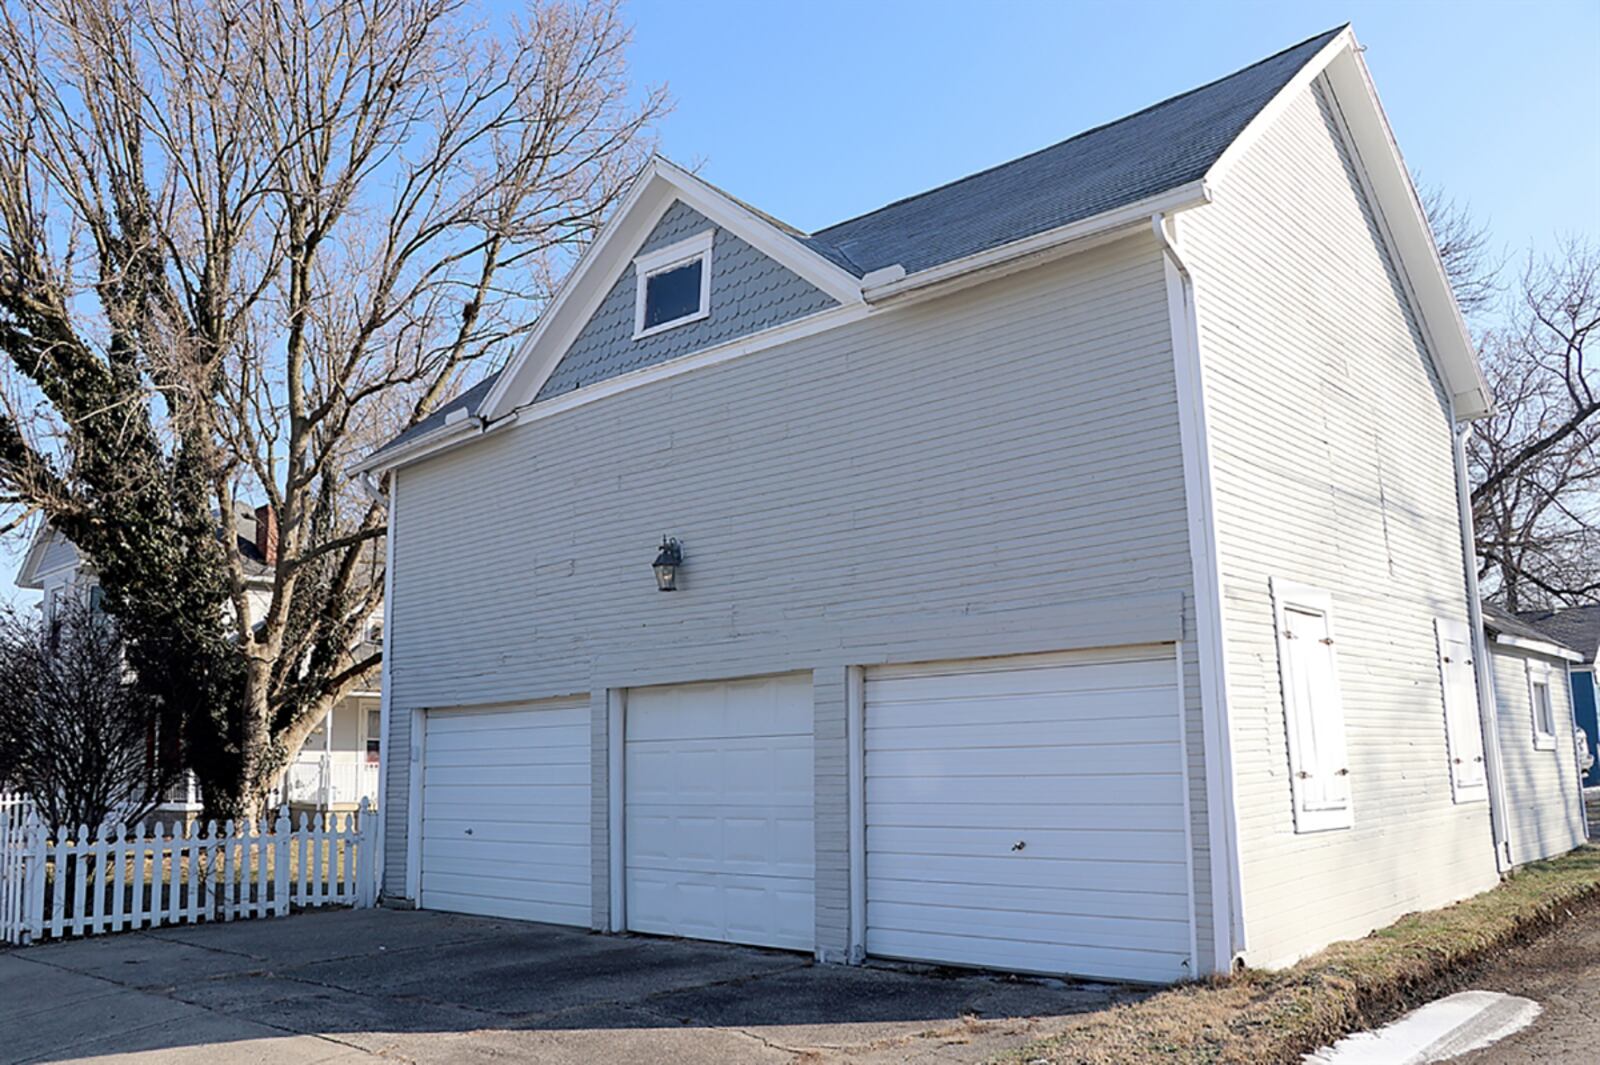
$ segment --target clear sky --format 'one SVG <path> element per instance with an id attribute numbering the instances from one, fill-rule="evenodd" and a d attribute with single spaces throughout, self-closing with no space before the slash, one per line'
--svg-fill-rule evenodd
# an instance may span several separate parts
<path id="1" fill-rule="evenodd" d="M 633 0 L 626 9 L 635 27 L 634 70 L 642 81 L 667 83 L 677 107 L 661 127 L 663 152 L 741 198 L 808 232 L 1039 148 L 1236 70 L 1326 29 L 1351 21 L 1407 161 L 1429 183 L 1440 184 L 1490 222 L 1498 239 L 1516 250 L 1563 232 L 1600 233 L 1600 0 L 1395 0 L 1373 3 L 1115 0 L 965 0 Z"/>
<path id="2" fill-rule="evenodd" d="M 813 230 L 1050 144 L 1231 72 L 1326 29 L 1352 21 L 1403 152 L 1414 171 L 1472 207 L 1508 254 L 1548 247 L 1563 233 L 1600 238 L 1600 0 L 1389 0 L 1385 2 L 1252 2 L 1248 0 L 990 0 L 633 0 L 626 11 L 635 28 L 632 66 L 640 83 L 667 83 L 676 107 L 660 128 L 662 150 L 732 193 L 802 229 Z M 21 544 L 0 544 L 0 600 L 12 598 Z"/>

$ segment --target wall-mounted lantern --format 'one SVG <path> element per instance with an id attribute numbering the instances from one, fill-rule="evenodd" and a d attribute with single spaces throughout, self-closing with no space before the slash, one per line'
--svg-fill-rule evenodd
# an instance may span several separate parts
<path id="1" fill-rule="evenodd" d="M 653 564 L 658 590 L 664 592 L 676 591 L 677 570 L 682 564 L 682 549 L 677 539 L 663 536 L 659 552 Z"/>

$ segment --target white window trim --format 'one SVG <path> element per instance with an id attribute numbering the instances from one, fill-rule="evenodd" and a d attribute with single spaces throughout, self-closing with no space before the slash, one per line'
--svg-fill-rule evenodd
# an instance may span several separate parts
<path id="1" fill-rule="evenodd" d="M 1291 804 L 1296 834 L 1304 834 L 1353 828 L 1354 821 L 1353 789 L 1347 789 L 1347 798 L 1342 806 L 1319 809 L 1305 809 L 1301 799 L 1301 790 L 1291 752 L 1299 749 L 1296 716 L 1289 704 L 1292 687 L 1289 676 L 1290 650 L 1288 644 L 1287 610 L 1294 608 L 1321 614 L 1325 618 L 1330 641 L 1332 688 L 1328 698 L 1339 708 L 1340 728 L 1347 728 L 1342 713 L 1342 696 L 1338 680 L 1338 655 L 1331 594 L 1325 590 L 1272 578 L 1270 584 L 1278 649 L 1280 690 L 1284 701 L 1284 719 L 1290 757 Z M 1347 747 L 1348 735 L 1343 738 Z"/>
<path id="2" fill-rule="evenodd" d="M 1536 750 L 1556 751 L 1557 747 L 1556 726 L 1556 707 L 1553 677 L 1554 672 L 1548 664 L 1529 660 L 1526 665 L 1533 746 Z M 1546 697 L 1550 706 L 1552 731 L 1546 731 L 1541 728 L 1538 703 L 1534 693 L 1536 684 L 1543 684 L 1546 689 Z"/>
<path id="3" fill-rule="evenodd" d="M 634 260 L 636 274 L 634 340 L 639 340 L 709 317 L 710 285 L 714 230 L 709 230 L 657 250 L 638 256 Z M 655 275 L 690 264 L 697 259 L 701 261 L 699 306 L 697 312 L 647 328 L 644 327 L 648 278 Z"/>

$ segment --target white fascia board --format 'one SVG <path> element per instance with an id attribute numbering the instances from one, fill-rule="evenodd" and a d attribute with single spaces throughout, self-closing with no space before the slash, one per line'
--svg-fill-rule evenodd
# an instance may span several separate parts
<path id="1" fill-rule="evenodd" d="M 22 565 L 15 580 L 17 587 L 33 590 L 42 590 L 44 573 L 40 572 L 38 568 L 50 539 L 55 533 L 52 527 L 47 521 L 41 521 L 35 532 Z"/>
<path id="2" fill-rule="evenodd" d="M 861 284 L 854 276 L 803 245 L 799 240 L 670 161 L 657 155 L 645 168 L 613 215 L 557 291 L 535 327 L 481 405 L 478 413 L 487 421 L 496 421 L 536 395 L 626 265 L 626 260 L 651 231 L 674 200 L 680 201 L 844 304 L 861 303 Z"/>
<path id="3" fill-rule="evenodd" d="M 1574 663 L 1584 662 L 1583 656 L 1579 653 L 1553 643 L 1501 633 L 1497 633 L 1493 639 L 1498 644 Z"/>
<path id="4" fill-rule="evenodd" d="M 1207 179 L 1217 183 L 1292 103 L 1319 75 L 1328 78 L 1364 184 L 1370 193 L 1423 330 L 1426 345 L 1446 385 L 1459 418 L 1470 421 L 1493 413 L 1492 399 L 1421 204 L 1352 30 L 1345 28 L 1304 65 L 1230 144 L 1207 172 Z"/>
<path id="5" fill-rule="evenodd" d="M 1196 181 L 1148 198 L 1003 245 L 931 267 L 864 290 L 866 301 L 877 304 L 915 292 L 924 292 L 937 286 L 940 291 L 948 291 L 950 287 L 987 281 L 1002 271 L 1023 268 L 1052 257 L 1081 251 L 1133 227 L 1147 229 L 1151 215 L 1179 211 L 1209 203 L 1212 198 L 1206 181 Z"/>

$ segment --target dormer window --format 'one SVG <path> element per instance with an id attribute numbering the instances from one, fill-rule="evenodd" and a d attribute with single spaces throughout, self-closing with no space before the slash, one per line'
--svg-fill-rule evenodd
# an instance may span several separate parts
<path id="1" fill-rule="evenodd" d="M 636 275 L 635 340 L 707 317 L 709 313 L 710 277 L 713 232 L 709 231 L 635 258 Z"/>

